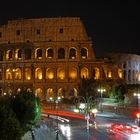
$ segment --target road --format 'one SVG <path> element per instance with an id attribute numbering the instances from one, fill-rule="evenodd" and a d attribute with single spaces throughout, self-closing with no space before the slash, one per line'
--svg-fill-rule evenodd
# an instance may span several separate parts
<path id="1" fill-rule="evenodd" d="M 38 128 L 34 130 L 35 138 L 35 140 L 54 140 L 58 139 L 56 137 L 55 129 L 57 125 L 57 121 L 60 130 L 59 133 L 59 140 L 119 140 L 126 140 L 128 139 L 123 136 L 119 135 L 110 135 L 108 132 L 108 127 L 113 123 L 123 123 L 132 122 L 129 119 L 120 117 L 111 117 L 97 116 L 96 119 L 97 125 L 96 129 L 94 124 L 93 126 L 93 123 L 90 123 L 90 128 L 87 132 L 86 125 L 87 127 L 86 120 L 64 117 L 70 120 L 70 122 L 64 122 L 60 121 L 61 119 L 58 121 L 54 119 L 50 118 L 43 118 L 41 122 L 41 126 Z"/>

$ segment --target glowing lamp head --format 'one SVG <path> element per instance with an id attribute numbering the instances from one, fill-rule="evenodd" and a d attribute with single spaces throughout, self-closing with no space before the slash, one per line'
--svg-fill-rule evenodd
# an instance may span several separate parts
<path id="1" fill-rule="evenodd" d="M 85 104 L 81 103 L 79 106 L 80 109 L 84 109 L 85 108 Z"/>
<path id="2" fill-rule="evenodd" d="M 136 114 L 136 118 L 140 119 L 140 112 L 137 112 Z"/>
<path id="3" fill-rule="evenodd" d="M 54 99 L 51 97 L 48 99 L 51 101 Z"/>
<path id="4" fill-rule="evenodd" d="M 60 100 L 61 100 L 61 97 L 59 95 L 57 99 Z"/>

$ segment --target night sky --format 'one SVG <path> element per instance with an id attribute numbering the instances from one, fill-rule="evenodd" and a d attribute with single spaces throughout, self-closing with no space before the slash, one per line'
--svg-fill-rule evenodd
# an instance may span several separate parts
<path id="1" fill-rule="evenodd" d="M 114 2 L 116 0 L 104 0 L 104 2 L 99 0 L 85 0 L 71 0 L 72 1 L 66 0 L 43 0 L 45 1 L 39 0 L 12 0 L 8 0 L 10 1 L 5 0 L 0 6 L 0 24 L 5 24 L 8 20 L 20 18 L 25 18 L 56 17 L 70 16 L 71 17 L 80 17 L 83 21 L 87 31 L 88 35 L 92 38 L 94 46 L 93 46 L 95 53 L 97 57 L 101 57 L 105 54 L 109 52 L 120 52 L 129 53 L 140 54 L 140 40 L 138 37 L 139 30 L 138 32 L 139 19 L 138 10 L 140 6 L 135 0 L 131 0 L 130 2 L 126 1 L 123 4 L 122 0 Z"/>

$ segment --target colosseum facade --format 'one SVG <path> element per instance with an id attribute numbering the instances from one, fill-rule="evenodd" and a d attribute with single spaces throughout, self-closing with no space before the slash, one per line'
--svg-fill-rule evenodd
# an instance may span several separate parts
<path id="1" fill-rule="evenodd" d="M 122 78 L 122 72 L 115 64 L 109 63 L 103 60 L 96 60 L 95 56 L 93 43 L 91 39 L 87 34 L 86 30 L 83 23 L 79 17 L 59 17 L 57 18 L 50 18 L 28 19 L 21 19 L 8 21 L 8 23 L 0 26 L 0 94 L 8 94 L 17 93 L 23 90 L 33 91 L 37 95 L 43 100 L 49 100 L 51 96 L 54 100 L 58 96 L 65 97 L 78 96 L 78 85 L 82 77 L 87 78 L 102 79 L 106 78 L 110 79 L 117 79 Z"/>

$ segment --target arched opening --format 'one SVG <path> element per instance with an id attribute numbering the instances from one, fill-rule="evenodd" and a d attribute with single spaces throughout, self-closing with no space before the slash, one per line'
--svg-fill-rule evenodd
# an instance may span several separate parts
<path id="1" fill-rule="evenodd" d="M 25 79 L 27 80 L 31 80 L 31 69 L 29 68 L 25 68 Z"/>
<path id="2" fill-rule="evenodd" d="M 6 53 L 6 60 L 12 60 L 12 51 L 11 50 L 7 50 Z"/>
<path id="3" fill-rule="evenodd" d="M 93 69 L 93 75 L 94 79 L 99 79 L 100 77 L 100 69 L 96 67 L 96 68 Z"/>
<path id="4" fill-rule="evenodd" d="M 58 51 L 58 59 L 65 59 L 65 49 L 63 48 L 59 48 Z"/>
<path id="5" fill-rule="evenodd" d="M 39 100 L 44 100 L 43 90 L 41 88 L 37 88 L 35 91 L 35 95 L 39 97 L 41 99 Z"/>
<path id="6" fill-rule="evenodd" d="M 108 70 L 107 73 L 107 78 L 112 78 L 112 70 Z"/>
<path id="7" fill-rule="evenodd" d="M 47 68 L 46 71 L 46 79 L 47 79 L 51 80 L 54 79 L 54 73 L 53 69 L 49 68 Z"/>
<path id="8" fill-rule="evenodd" d="M 77 78 L 77 69 L 75 68 L 71 68 L 69 71 L 69 79 L 72 80 L 76 80 Z"/>
<path id="9" fill-rule="evenodd" d="M 14 70 L 15 74 L 15 78 L 14 76 L 15 80 L 21 80 L 22 75 L 21 74 L 21 69 L 19 68 L 17 68 Z"/>
<path id="10" fill-rule="evenodd" d="M 65 78 L 65 70 L 61 68 L 59 68 L 57 72 L 57 79 L 64 80 Z"/>
<path id="11" fill-rule="evenodd" d="M 87 68 L 85 67 L 81 69 L 81 78 L 87 78 L 85 79 L 89 78 L 89 72 Z"/>
<path id="12" fill-rule="evenodd" d="M 122 68 L 121 70 L 119 67 L 118 72 L 119 79 L 120 78 L 122 78 L 123 74 Z"/>
<path id="13" fill-rule="evenodd" d="M 16 49 L 15 54 L 15 60 L 21 60 L 22 58 L 22 50 L 20 49 Z"/>
<path id="14" fill-rule="evenodd" d="M 48 48 L 46 51 L 46 58 L 53 58 L 54 52 L 53 54 L 53 49 L 52 48 Z"/>
<path id="15" fill-rule="evenodd" d="M 75 59 L 76 57 L 76 49 L 74 48 L 70 48 L 69 53 L 69 58 L 71 59 Z"/>
<path id="16" fill-rule="evenodd" d="M 35 58 L 40 59 L 42 59 L 42 49 L 38 48 L 35 50 Z"/>
<path id="17" fill-rule="evenodd" d="M 68 96 L 73 97 L 77 97 L 78 96 L 78 92 L 76 88 L 72 88 L 71 90 L 70 88 L 70 95 Z"/>
<path id="18" fill-rule="evenodd" d="M 87 48 L 81 48 L 81 58 L 83 59 L 87 59 L 88 55 L 88 53 Z"/>
<path id="19" fill-rule="evenodd" d="M 7 70 L 6 68 L 6 77 L 5 75 L 6 79 L 7 80 L 12 80 L 12 71 L 9 67 Z"/>
<path id="20" fill-rule="evenodd" d="M 35 79 L 38 80 L 42 80 L 43 76 L 42 73 L 42 69 L 40 68 L 36 68 L 35 71 Z"/>
<path id="21" fill-rule="evenodd" d="M 47 89 L 46 100 L 50 102 L 53 101 L 54 101 L 55 97 L 54 90 L 51 88 L 49 88 Z"/>
<path id="22" fill-rule="evenodd" d="M 57 97 L 59 97 L 61 99 L 65 97 L 65 90 L 63 88 L 59 88 L 58 90 Z"/>

